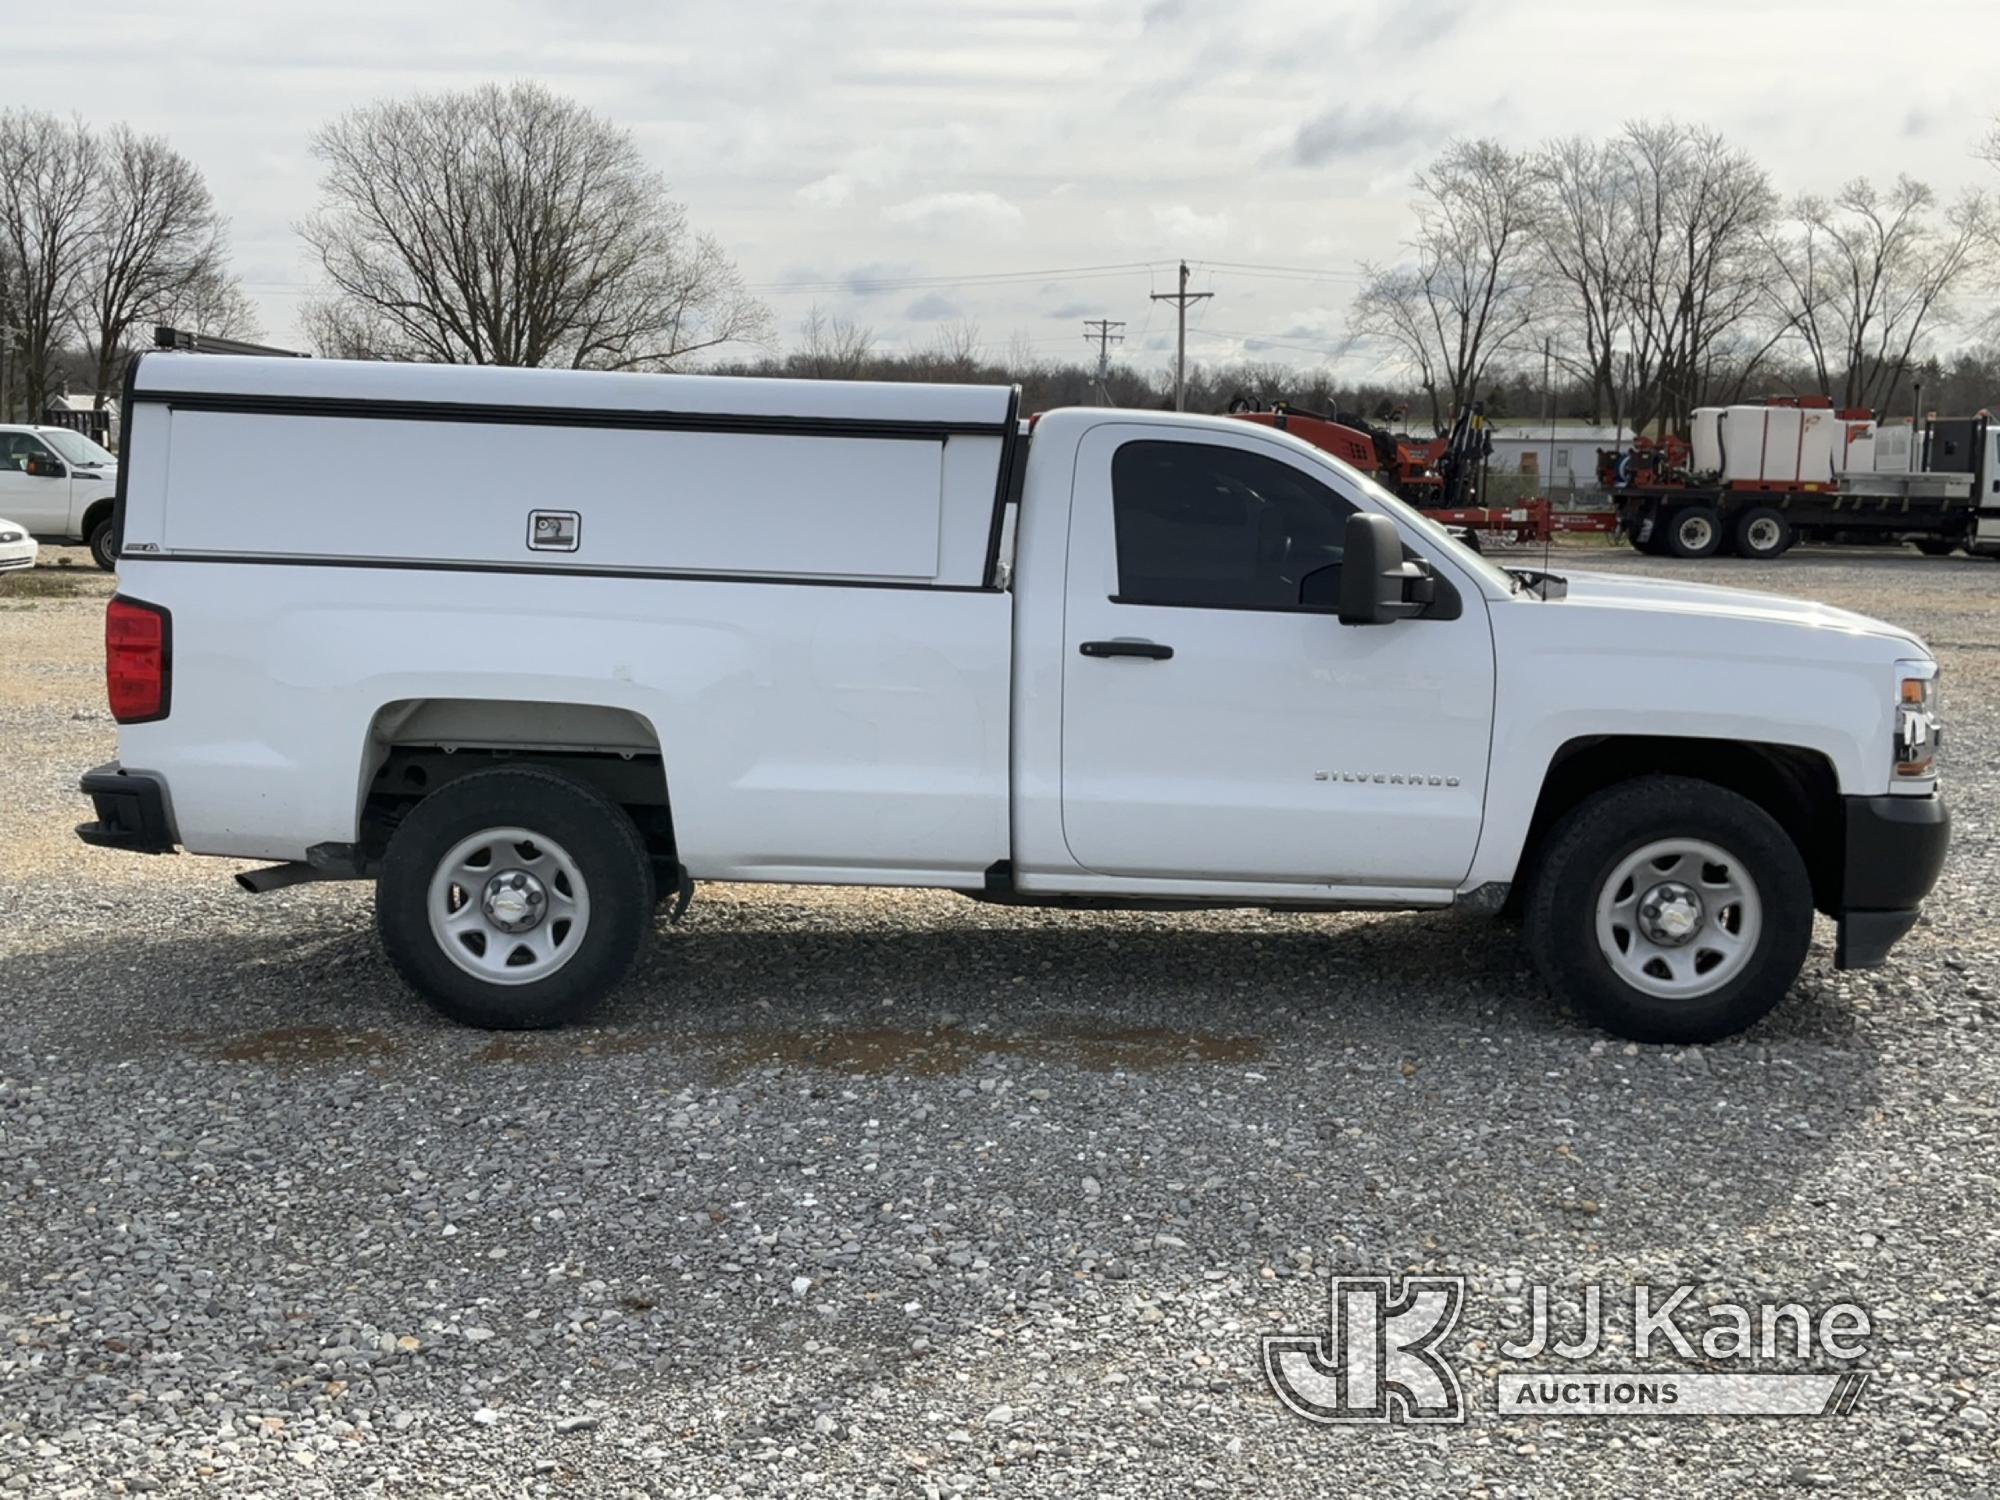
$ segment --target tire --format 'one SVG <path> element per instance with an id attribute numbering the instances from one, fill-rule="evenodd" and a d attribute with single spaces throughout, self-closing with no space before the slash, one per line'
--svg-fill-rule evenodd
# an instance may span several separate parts
<path id="1" fill-rule="evenodd" d="M 1746 1029 L 1774 1009 L 1801 970 L 1810 942 L 1814 902 L 1801 852 L 1782 828 L 1755 802 L 1711 783 L 1681 777 L 1647 776 L 1600 791 L 1571 810 L 1551 830 L 1533 867 L 1525 915 L 1525 939 L 1534 964 L 1558 997 L 1605 1029 L 1636 1042 L 1710 1042 Z"/>
<path id="2" fill-rule="evenodd" d="M 87 541 L 93 560 L 100 569 L 108 573 L 116 571 L 115 538 L 112 517 L 106 516 L 98 521 L 91 527 Z"/>
<path id="3" fill-rule="evenodd" d="M 1712 556 L 1719 550 L 1723 540 L 1723 529 L 1714 507 L 1703 505 L 1691 505 L 1679 508 L 1666 517 L 1663 543 L 1665 554 L 1684 559 L 1697 559 Z"/>
<path id="4" fill-rule="evenodd" d="M 1794 535 L 1789 519 L 1777 508 L 1766 506 L 1754 506 L 1743 511 L 1736 519 L 1731 533 L 1737 555 L 1753 561 L 1769 561 L 1784 555 L 1794 543 Z"/>
<path id="5" fill-rule="evenodd" d="M 652 922 L 654 875 L 642 838 L 627 813 L 592 789 L 543 767 L 512 767 L 478 771 L 452 781 L 418 803 L 400 824 L 386 849 L 376 895 L 377 925 L 389 958 L 406 982 L 444 1015 L 464 1024 L 494 1030 L 548 1029 L 584 1018 L 622 981 L 635 963 Z"/>
<path id="6" fill-rule="evenodd" d="M 1958 544 L 1955 540 L 1936 538 L 1921 538 L 1912 540 L 1919 553 L 1928 557 L 1938 557 L 1947 556 L 1957 550 Z"/>

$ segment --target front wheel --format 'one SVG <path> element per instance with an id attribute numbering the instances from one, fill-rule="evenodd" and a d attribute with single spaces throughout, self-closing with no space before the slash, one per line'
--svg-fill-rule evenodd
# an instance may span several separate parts
<path id="1" fill-rule="evenodd" d="M 1811 938 L 1812 892 L 1804 861 L 1788 834 L 1758 804 L 1714 784 L 1685 778 L 1652 775 L 1601 791 L 1572 809 L 1552 828 L 1525 904 L 1526 937 L 1531 957 L 1556 995 L 1617 1035 L 1644 1042 L 1707 1042 L 1747 1029 L 1777 1005 L 1803 966 Z"/>
<path id="2" fill-rule="evenodd" d="M 104 572 L 114 572 L 116 564 L 115 533 L 112 519 L 107 516 L 93 524 L 87 538 L 87 544 L 95 564 Z"/>
<path id="3" fill-rule="evenodd" d="M 548 1028 L 583 1018 L 619 984 L 635 962 L 650 926 L 654 878 L 643 840 L 624 810 L 578 782 L 535 766 L 478 771 L 450 782 L 420 802 L 401 822 L 387 846 L 377 890 L 377 923 L 389 958 L 407 982 L 445 1015 L 468 1025 L 505 1030 Z"/>

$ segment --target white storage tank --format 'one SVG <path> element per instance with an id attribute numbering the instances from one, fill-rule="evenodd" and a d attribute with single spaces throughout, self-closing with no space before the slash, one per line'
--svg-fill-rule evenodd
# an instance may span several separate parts
<path id="1" fill-rule="evenodd" d="M 1849 471 L 1872 471 L 1874 466 L 1874 444 L 1876 428 L 1872 415 L 1858 409 L 1838 413 L 1833 463 L 1836 476 Z"/>
<path id="2" fill-rule="evenodd" d="M 1872 464 L 1874 472 L 1907 472 L 1914 469 L 1912 435 L 1912 426 L 1899 423 L 1875 428 Z"/>
<path id="3" fill-rule="evenodd" d="M 1763 478 L 1768 408 L 1746 404 L 1731 406 L 1723 410 L 1720 419 L 1720 442 L 1723 478 L 1728 481 L 1754 481 Z"/>
<path id="4" fill-rule="evenodd" d="M 1846 431 L 1830 408 L 1807 408 L 1800 411 L 1801 426 L 1796 472 L 1798 482 L 1825 485 L 1833 481 L 1836 447 L 1844 445 Z"/>
<path id="5" fill-rule="evenodd" d="M 1795 407 L 1767 408 L 1762 479 L 1766 481 L 1790 482 L 1798 480 L 1804 413 Z"/>
<path id="6" fill-rule="evenodd" d="M 1691 465 L 1693 474 L 1704 475 L 1720 472 L 1723 467 L 1721 436 L 1722 407 L 1700 407 L 1691 412 Z"/>

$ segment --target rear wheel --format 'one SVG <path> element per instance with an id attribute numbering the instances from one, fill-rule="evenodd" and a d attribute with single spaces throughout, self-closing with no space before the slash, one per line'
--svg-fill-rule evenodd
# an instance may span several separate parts
<path id="1" fill-rule="evenodd" d="M 1914 539 L 1914 544 L 1919 552 L 1926 556 L 1936 557 L 1949 555 L 1957 549 L 1958 544 L 1955 540 L 1938 538 L 1920 538 Z"/>
<path id="2" fill-rule="evenodd" d="M 1716 510 L 1708 505 L 1693 505 L 1679 508 L 1666 518 L 1663 539 L 1665 551 L 1672 556 L 1688 559 L 1704 558 L 1714 555 L 1721 547 L 1723 532 Z"/>
<path id="3" fill-rule="evenodd" d="M 1558 996 L 1611 1032 L 1642 1042 L 1706 1042 L 1746 1029 L 1774 1008 L 1797 976 L 1809 947 L 1813 906 L 1804 860 L 1786 832 L 1758 805 L 1713 783 L 1658 775 L 1614 786 L 1587 799 L 1555 824 L 1536 866 L 1525 910 L 1526 940 L 1537 967 Z"/>
<path id="4" fill-rule="evenodd" d="M 1783 555 L 1793 543 L 1794 538 L 1789 519 L 1775 507 L 1757 506 L 1746 510 L 1737 517 L 1733 530 L 1735 550 L 1739 556 L 1754 560 L 1771 560 Z"/>
<path id="5" fill-rule="evenodd" d="M 87 543 L 94 562 L 102 571 L 115 572 L 116 559 L 114 527 L 112 517 L 106 516 L 93 524 L 89 531 Z"/>
<path id="6" fill-rule="evenodd" d="M 414 807 L 388 844 L 377 889 L 377 923 L 389 957 L 407 982 L 447 1017 L 491 1029 L 541 1029 L 583 1018 L 618 985 L 635 962 L 650 924 L 654 875 L 640 834 L 623 810 L 588 787 L 540 767 L 519 767 L 477 772 L 450 782 Z"/>

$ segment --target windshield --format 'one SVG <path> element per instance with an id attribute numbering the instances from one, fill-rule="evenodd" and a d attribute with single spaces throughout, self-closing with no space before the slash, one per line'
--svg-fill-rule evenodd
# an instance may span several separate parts
<path id="1" fill-rule="evenodd" d="M 113 464 L 117 462 L 114 455 L 84 435 L 65 428 L 44 428 L 37 433 L 65 459 L 72 464 L 86 466 Z"/>

